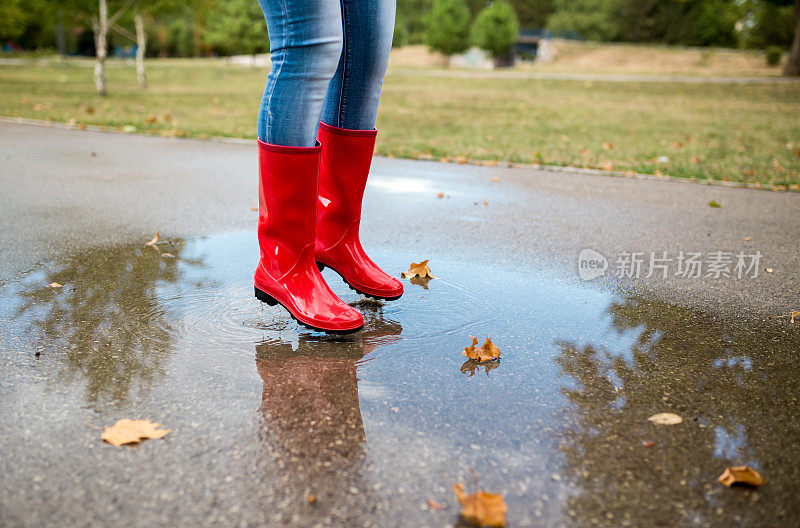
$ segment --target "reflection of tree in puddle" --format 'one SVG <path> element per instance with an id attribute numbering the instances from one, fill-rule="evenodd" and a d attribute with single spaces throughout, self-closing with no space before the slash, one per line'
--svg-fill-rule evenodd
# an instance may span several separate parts
<path id="1" fill-rule="evenodd" d="M 289 343 L 262 343 L 256 347 L 257 369 L 263 380 L 262 410 L 266 437 L 284 482 L 279 485 L 280 492 L 292 511 L 298 511 L 304 525 L 323 517 L 342 517 L 354 522 L 360 517 L 366 499 L 359 472 L 365 456 L 365 436 L 359 404 L 356 368 L 359 360 L 379 346 L 399 340 L 402 327 L 397 323 L 383 319 L 380 306 L 367 307 L 360 306 L 365 316 L 365 330 L 354 336 L 339 338 L 324 336 L 302 335 L 295 350 Z M 314 506 L 307 505 L 307 497 L 313 495 L 318 499 Z"/>
<path id="2" fill-rule="evenodd" d="M 613 327 L 620 332 L 639 332 L 631 351 L 618 355 L 603 352 L 593 345 L 560 344 L 561 354 L 555 359 L 574 383 L 562 389 L 570 403 L 566 433 L 560 447 L 566 460 L 565 474 L 579 486 L 580 492 L 569 499 L 565 509 L 577 526 L 607 525 L 650 526 L 703 526 L 748 525 L 797 526 L 800 513 L 795 506 L 800 488 L 796 455 L 785 448 L 800 445 L 797 396 L 800 391 L 800 372 L 793 358 L 798 348 L 798 336 L 779 336 L 775 329 L 756 329 L 723 324 L 702 313 L 632 298 L 609 306 Z M 728 490 L 715 481 L 728 463 L 753 465 L 771 479 L 769 492 Z M 663 410 L 683 415 L 685 423 L 677 426 L 653 426 L 646 417 Z M 655 443 L 651 448 L 641 445 L 649 440 Z M 764 525 L 765 512 L 773 521 Z"/>
<path id="3" fill-rule="evenodd" d="M 26 280 L 17 294 L 23 301 L 16 312 L 16 318 L 25 321 L 27 329 L 39 338 L 45 359 L 63 358 L 59 381 L 71 383 L 76 380 L 85 381 L 85 399 L 92 404 L 105 399 L 120 403 L 127 399 L 132 389 L 147 390 L 158 377 L 163 375 L 163 366 L 175 338 L 158 292 L 160 286 L 179 281 L 181 274 L 179 263 L 197 265 L 199 262 L 160 257 L 158 250 L 136 245 L 89 250 L 65 261 L 41 277 Z M 182 246 L 178 244 L 166 246 L 172 254 L 179 255 Z M 62 284 L 64 288 L 52 288 L 45 286 L 53 281 Z"/>

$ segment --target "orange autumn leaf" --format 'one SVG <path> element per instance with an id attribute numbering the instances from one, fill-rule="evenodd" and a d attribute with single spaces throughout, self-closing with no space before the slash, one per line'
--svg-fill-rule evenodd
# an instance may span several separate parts
<path id="1" fill-rule="evenodd" d="M 429 260 L 425 260 L 419 263 L 411 263 L 409 270 L 401 273 L 403 278 L 410 278 L 417 277 L 424 278 L 428 277 L 431 278 L 435 278 L 432 274 L 427 264 L 428 264 Z"/>
<path id="2" fill-rule="evenodd" d="M 158 242 L 160 237 L 160 233 L 156 233 L 156 235 L 148 242 L 144 244 L 147 246 L 155 246 Z"/>
<path id="3" fill-rule="evenodd" d="M 48 286 L 50 288 L 59 288 L 63 287 L 63 285 L 59 283 L 55 282 L 51 282 Z"/>
<path id="4" fill-rule="evenodd" d="M 453 486 L 454 493 L 462 507 L 461 515 L 465 520 L 478 526 L 485 527 L 500 528 L 506 525 L 506 515 L 507 507 L 501 494 L 495 494 L 480 490 L 476 493 L 467 495 L 465 492 L 464 484 L 459 482 Z"/>
<path id="5" fill-rule="evenodd" d="M 125 444 L 135 444 L 147 439 L 158 439 L 164 437 L 171 430 L 159 429 L 162 425 L 148 420 L 140 420 L 120 419 L 112 426 L 106 428 L 103 432 L 101 437 L 104 441 L 116 446 L 121 446 Z"/>
<path id="6" fill-rule="evenodd" d="M 736 484 L 755 487 L 760 486 L 765 482 L 758 472 L 748 466 L 739 466 L 737 467 L 728 467 L 718 479 L 719 482 L 724 485 L 729 487 Z"/>
<path id="7" fill-rule="evenodd" d="M 469 335 L 473 342 L 470 346 L 466 347 L 462 353 L 465 356 L 470 359 L 474 359 L 480 363 L 493 360 L 500 357 L 500 349 L 487 337 L 485 343 L 480 347 L 476 347 L 478 342 L 476 337 Z"/>

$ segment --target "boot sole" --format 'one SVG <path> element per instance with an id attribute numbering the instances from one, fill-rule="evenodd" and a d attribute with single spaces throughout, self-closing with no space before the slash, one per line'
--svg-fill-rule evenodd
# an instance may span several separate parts
<path id="1" fill-rule="evenodd" d="M 389 301 L 393 301 L 398 299 L 402 296 L 402 292 L 399 296 L 387 297 L 379 296 L 365 292 L 355 287 L 345 279 L 343 275 L 334 268 L 330 266 L 317 261 L 316 263 L 319 270 L 321 272 L 327 267 L 336 272 L 347 286 L 352 290 L 366 297 L 371 298 L 377 300 Z"/>
<path id="2" fill-rule="evenodd" d="M 300 320 L 284 305 L 270 295 L 256 287 L 254 287 L 255 293 L 255 297 L 260 301 L 265 303 L 269 306 L 281 305 L 294 320 L 300 325 L 314 331 L 323 332 L 328 334 L 341 335 L 346 335 L 358 332 L 364 327 L 362 325 L 353 329 L 343 330 L 333 330 L 317 327 L 304 322 Z"/>

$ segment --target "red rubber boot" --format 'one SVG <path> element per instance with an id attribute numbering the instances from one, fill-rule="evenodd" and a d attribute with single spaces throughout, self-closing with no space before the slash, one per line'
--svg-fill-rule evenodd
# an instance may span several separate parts
<path id="1" fill-rule="evenodd" d="M 403 294 L 403 288 L 401 282 L 382 271 L 366 254 L 360 242 L 359 231 L 363 196 L 371 163 L 377 131 L 353 130 L 343 129 L 320 122 L 318 139 L 322 146 L 317 213 L 315 257 L 320 269 L 328 266 L 338 273 L 351 288 L 364 295 L 385 300 L 395 300 Z"/>
<path id="2" fill-rule="evenodd" d="M 341 301 L 328 286 L 318 269 L 314 259 L 315 223 L 319 164 L 321 147 L 288 147 L 269 144 L 259 141 L 259 203 L 258 236 L 261 258 L 254 277 L 256 298 L 272 306 L 279 303 L 300 323 L 310 328 L 331 333 L 350 333 L 360 330 L 363 325 L 363 317 L 358 311 Z"/>

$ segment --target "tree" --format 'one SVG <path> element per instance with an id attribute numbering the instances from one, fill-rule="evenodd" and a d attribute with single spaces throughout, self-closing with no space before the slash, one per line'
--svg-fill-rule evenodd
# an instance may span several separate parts
<path id="1" fill-rule="evenodd" d="M 206 33 L 206 42 L 217 52 L 223 54 L 243 53 L 254 54 L 267 51 L 269 46 L 265 21 L 258 3 L 254 0 L 224 0 L 219 2 L 214 11 L 209 17 Z"/>
<path id="2" fill-rule="evenodd" d="M 795 0 L 794 3 L 795 33 L 789 55 L 783 71 L 783 76 L 800 76 L 800 0 Z"/>
<path id="3" fill-rule="evenodd" d="M 0 39 L 13 39 L 22 35 L 26 28 L 29 18 L 25 9 L 23 9 L 22 0 L 4 0 L 0 5 Z"/>
<path id="4" fill-rule="evenodd" d="M 449 66 L 450 56 L 467 50 L 469 46 L 469 34 L 470 12 L 464 0 L 435 0 L 431 11 L 427 19 L 427 24 L 425 36 L 425 41 L 429 48 L 445 55 L 445 67 Z"/>
<path id="5" fill-rule="evenodd" d="M 547 28 L 557 32 L 574 32 L 589 40 L 607 41 L 616 39 L 619 32 L 619 0 L 554 0 L 553 6 L 554 10 L 547 21 Z"/>
<path id="6" fill-rule="evenodd" d="M 472 27 L 472 40 L 475 45 L 490 53 L 495 60 L 495 65 L 499 66 L 504 64 L 508 61 L 512 47 L 518 41 L 519 27 L 518 20 L 512 6 L 505 0 L 499 0 L 486 7 L 478 14 Z"/>

